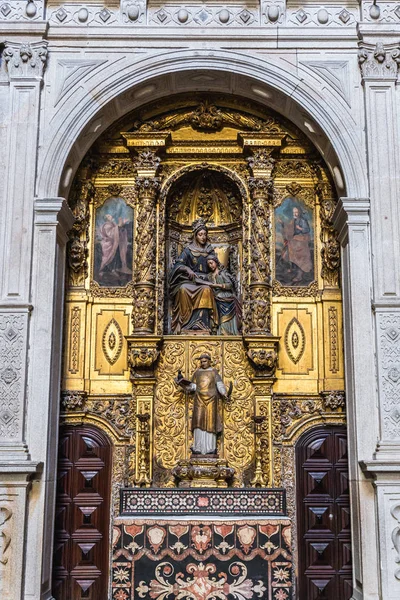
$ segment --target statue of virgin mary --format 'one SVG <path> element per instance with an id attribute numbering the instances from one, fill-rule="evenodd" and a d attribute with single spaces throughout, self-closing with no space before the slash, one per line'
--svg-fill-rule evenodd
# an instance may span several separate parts
<path id="1" fill-rule="evenodd" d="M 193 240 L 182 252 L 176 261 L 169 275 L 169 292 L 172 302 L 172 333 L 179 334 L 186 332 L 211 334 L 212 314 L 217 315 L 217 308 L 214 293 L 208 278 L 209 268 L 206 260 L 211 255 L 215 256 L 214 247 L 208 242 L 208 232 L 204 219 L 198 219 L 192 223 Z"/>

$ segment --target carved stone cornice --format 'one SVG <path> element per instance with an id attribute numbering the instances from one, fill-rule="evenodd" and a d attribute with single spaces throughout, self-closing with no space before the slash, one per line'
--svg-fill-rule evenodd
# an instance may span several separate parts
<path id="1" fill-rule="evenodd" d="M 358 53 L 358 60 L 363 80 L 396 80 L 400 63 L 400 50 L 399 46 L 386 46 L 381 42 L 377 42 L 375 48 L 369 45 L 361 46 Z"/>
<path id="2" fill-rule="evenodd" d="M 6 64 L 10 80 L 15 79 L 34 79 L 41 80 L 46 65 L 48 52 L 47 48 L 48 42 L 44 40 L 26 43 L 22 42 L 6 41 L 3 53 L 3 58 Z"/>

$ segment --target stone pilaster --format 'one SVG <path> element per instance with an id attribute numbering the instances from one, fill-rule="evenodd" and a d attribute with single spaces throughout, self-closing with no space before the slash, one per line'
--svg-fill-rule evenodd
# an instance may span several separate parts
<path id="1" fill-rule="evenodd" d="M 30 294 L 30 262 L 32 239 L 32 201 L 34 194 L 40 102 L 40 91 L 47 55 L 47 41 L 30 42 L 6 42 L 3 52 L 3 58 L 9 79 L 9 104 L 6 163 L 5 201 L 2 206 L 0 261 L 0 342 L 4 363 L 0 377 L 0 460 L 29 460 L 29 455 L 25 440 L 26 388 L 29 317 L 31 309 Z"/>
<path id="2" fill-rule="evenodd" d="M 28 387 L 27 442 L 32 458 L 44 464 L 42 478 L 33 480 L 31 496 L 35 501 L 29 503 L 28 514 L 25 589 L 25 598 L 40 598 L 45 591 L 50 595 L 51 589 L 51 572 L 53 557 L 53 533 L 57 463 L 57 447 L 59 420 L 60 373 L 62 350 L 62 330 L 64 302 L 65 249 L 68 238 L 67 233 L 73 225 L 74 217 L 66 202 L 63 198 L 36 199 L 34 206 L 34 228 L 32 274 L 32 298 L 33 308 L 31 318 Z M 35 552 L 30 552 L 28 548 L 35 548 Z"/>
<path id="3" fill-rule="evenodd" d="M 400 46 L 389 37 L 377 42 L 366 37 L 362 40 L 359 57 L 365 99 L 366 115 L 367 150 L 371 203 L 371 242 L 373 261 L 372 266 L 374 281 L 372 300 L 375 321 L 374 336 L 370 338 L 376 355 L 376 370 L 378 389 L 378 424 L 376 452 L 371 460 L 367 453 L 360 464 L 367 475 L 373 477 L 376 496 L 379 527 L 377 527 L 382 598 L 391 600 L 400 596 L 400 538 L 399 533 L 400 475 L 400 354 L 400 215 L 398 202 L 400 187 L 398 175 L 400 167 L 400 142 L 398 102 L 396 89 L 400 59 Z"/>
<path id="4" fill-rule="evenodd" d="M 352 532 L 354 580 L 356 584 L 353 595 L 354 599 L 368 598 L 376 600 L 380 597 L 376 584 L 378 576 L 378 559 L 375 545 L 371 544 L 370 531 L 376 531 L 378 524 L 376 519 L 374 493 L 370 484 L 364 476 L 359 466 L 359 461 L 372 456 L 375 448 L 378 431 L 378 418 L 375 377 L 373 318 L 371 307 L 372 290 L 370 228 L 370 204 L 368 199 L 360 198 L 341 198 L 334 214 L 334 223 L 342 248 L 342 270 L 344 298 L 343 303 L 345 342 L 345 363 L 349 456 L 349 481 L 351 490 Z"/>

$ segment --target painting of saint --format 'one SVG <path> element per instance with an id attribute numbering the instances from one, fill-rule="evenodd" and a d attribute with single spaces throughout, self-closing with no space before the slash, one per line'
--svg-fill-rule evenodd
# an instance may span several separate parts
<path id="1" fill-rule="evenodd" d="M 132 278 L 132 254 L 133 232 L 133 209 L 121 198 L 108 198 L 101 207 L 96 208 L 95 219 L 94 261 L 93 278 L 101 287 L 124 287 Z"/>
<path id="2" fill-rule="evenodd" d="M 314 235 L 313 212 L 303 201 L 289 196 L 275 210 L 275 277 L 282 285 L 299 287 L 309 285 L 314 279 Z"/>

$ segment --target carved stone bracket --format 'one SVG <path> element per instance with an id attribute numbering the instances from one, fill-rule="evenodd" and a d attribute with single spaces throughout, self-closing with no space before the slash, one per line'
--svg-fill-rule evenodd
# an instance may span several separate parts
<path id="1" fill-rule="evenodd" d="M 264 336 L 263 338 L 257 337 L 247 337 L 245 339 L 245 343 L 247 347 L 247 355 L 253 367 L 255 368 L 257 380 L 261 379 L 270 379 L 275 377 L 276 369 L 278 365 L 278 346 L 279 338 L 271 336 L 267 338 Z"/>
<path id="2" fill-rule="evenodd" d="M 61 409 L 66 412 L 75 411 L 84 411 L 87 398 L 87 392 L 80 390 L 63 390 L 61 396 Z"/>
<path id="3" fill-rule="evenodd" d="M 5 48 L 3 52 L 3 56 L 10 79 L 20 79 L 24 78 L 29 79 L 36 79 L 41 80 L 46 65 L 48 50 L 47 51 L 48 42 L 41 39 L 41 41 L 27 43 L 10 41 L 5 41 Z"/>
<path id="4" fill-rule="evenodd" d="M 373 79 L 396 80 L 400 63 L 400 48 L 397 46 L 386 46 L 381 42 L 377 42 L 375 48 L 369 45 L 365 45 L 361 46 L 358 55 L 358 59 L 363 79 L 366 80 Z"/>
<path id="5" fill-rule="evenodd" d="M 345 391 L 332 390 L 330 391 L 325 391 L 320 394 L 322 398 L 324 410 L 329 411 L 336 411 L 345 410 L 346 403 L 345 398 Z"/>
<path id="6" fill-rule="evenodd" d="M 150 378 L 154 377 L 154 368 L 160 353 L 160 349 L 162 338 L 157 336 L 135 337 L 137 336 L 127 336 L 126 338 L 128 342 L 128 362 L 131 375 L 131 380 L 134 381 L 138 378 Z"/>

